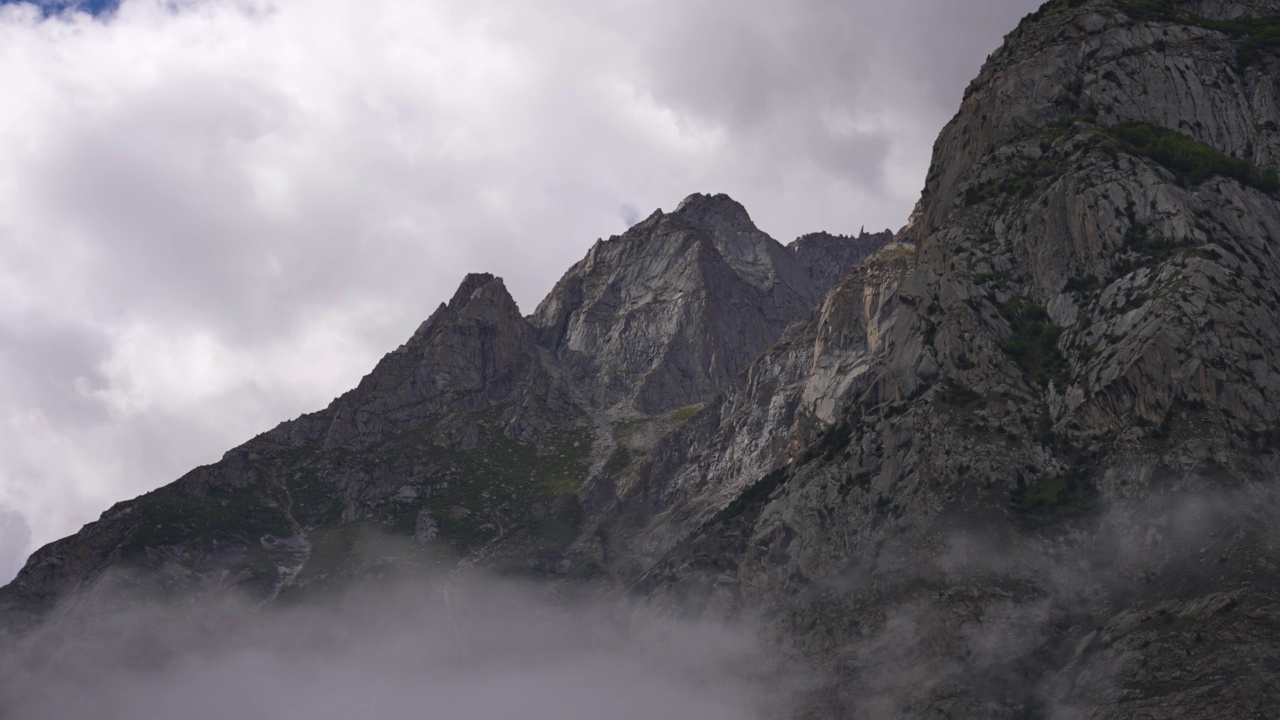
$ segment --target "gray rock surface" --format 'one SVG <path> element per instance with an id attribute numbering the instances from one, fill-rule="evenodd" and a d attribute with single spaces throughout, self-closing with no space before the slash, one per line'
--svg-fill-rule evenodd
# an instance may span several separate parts
<path id="1" fill-rule="evenodd" d="M 741 205 L 724 195 L 698 195 L 687 197 L 671 215 L 658 211 L 623 235 L 595 243 L 585 259 L 571 268 L 532 315 L 542 344 L 550 349 L 597 407 L 619 406 L 648 415 L 698 404 L 714 396 L 781 335 L 786 326 L 810 313 L 819 296 L 803 269 L 785 248 L 755 227 Z"/>
<path id="2" fill-rule="evenodd" d="M 818 292 L 824 294 L 843 278 L 856 266 L 863 262 L 877 250 L 893 241 L 893 233 L 887 230 L 877 233 L 867 233 L 863 230 L 857 237 L 818 232 L 804 235 L 787 245 L 803 268 Z"/>

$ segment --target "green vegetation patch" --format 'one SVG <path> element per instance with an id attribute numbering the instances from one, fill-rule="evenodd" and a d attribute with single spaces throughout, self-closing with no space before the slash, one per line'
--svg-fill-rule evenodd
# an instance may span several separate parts
<path id="1" fill-rule="evenodd" d="M 850 422 L 846 419 L 827 428 L 821 437 L 801 454 L 797 464 L 803 465 L 819 458 L 826 460 L 831 460 L 840 452 L 847 448 L 852 440 L 853 428 Z"/>
<path id="2" fill-rule="evenodd" d="M 1123 12 L 1136 20 L 1174 22 L 1213 30 L 1231 35 L 1242 40 L 1237 50 L 1237 63 L 1242 69 L 1259 60 L 1264 53 L 1274 52 L 1280 48 L 1280 15 L 1222 20 L 1209 19 L 1177 8 L 1173 0 L 1122 0 L 1116 3 Z"/>
<path id="3" fill-rule="evenodd" d="M 1110 128 L 1109 132 L 1127 152 L 1150 158 L 1172 172 L 1180 185 L 1194 186 L 1213 176 L 1220 176 L 1230 178 L 1273 195 L 1280 191 L 1280 180 L 1275 169 L 1261 170 L 1248 161 L 1228 156 L 1215 148 L 1167 128 L 1146 123 L 1128 122 Z"/>
<path id="4" fill-rule="evenodd" d="M 1016 298 L 999 306 L 999 311 L 1012 328 L 1011 337 L 1001 344 L 1002 350 L 1014 360 L 1032 382 L 1044 387 L 1052 380 L 1062 387 L 1066 386 L 1066 361 L 1056 345 L 1064 328 L 1051 322 L 1046 311 L 1025 298 Z"/>
<path id="5" fill-rule="evenodd" d="M 943 404 L 961 408 L 976 406 L 983 400 L 983 395 L 975 391 L 957 380 L 949 378 L 945 383 L 938 397 Z"/>
<path id="6" fill-rule="evenodd" d="M 1121 0 L 1115 3 L 1124 13 L 1137 20 L 1150 21 L 1164 21 L 1175 22 L 1184 20 L 1189 14 L 1178 10 L 1172 0 Z"/>
<path id="7" fill-rule="evenodd" d="M 500 533 L 511 534 L 525 530 L 535 534 L 538 523 L 558 523 L 571 516 L 552 509 L 577 506 L 576 494 L 587 472 L 592 439 L 589 428 L 569 426 L 544 439 L 541 447 L 511 439 L 504 434 L 500 411 L 487 411 L 475 419 L 480 436 L 475 448 L 465 449 L 437 445 L 431 435 L 418 429 L 403 432 L 368 454 L 374 458 L 364 469 L 373 478 L 417 478 L 418 496 L 390 497 L 375 502 L 370 508 L 385 531 L 406 535 L 413 532 L 420 512 L 427 509 L 437 521 L 440 538 L 460 550 L 488 542 Z"/>
<path id="8" fill-rule="evenodd" d="M 672 421 L 681 422 L 689 419 L 693 417 L 703 410 L 703 405 L 691 405 L 676 410 L 671 413 L 670 418 Z"/>
<path id="9" fill-rule="evenodd" d="M 607 475 L 615 475 L 621 472 L 631 465 L 633 461 L 631 453 L 625 446 L 619 443 L 603 468 Z"/>
<path id="10" fill-rule="evenodd" d="M 1096 488 L 1090 483 L 1082 470 L 1075 468 L 1061 475 L 1028 483 L 1020 483 L 1011 494 L 1011 507 L 1017 513 L 1033 519 L 1063 518 L 1085 514 L 1091 509 L 1097 494 Z"/>
<path id="11" fill-rule="evenodd" d="M 1087 274 L 1082 276 L 1076 276 L 1069 278 L 1064 287 L 1064 291 L 1068 292 L 1085 294 L 1097 291 L 1103 287 L 1103 282 L 1093 274 Z"/>
<path id="12" fill-rule="evenodd" d="M 1061 167 L 1045 157 L 1030 162 L 1017 173 L 1005 178 L 976 184 L 966 189 L 963 198 L 965 205 L 971 206 L 989 199 L 1026 199 L 1033 194 L 1040 181 L 1059 175 Z"/>
<path id="13" fill-rule="evenodd" d="M 307 563 L 303 569 L 300 579 L 309 580 L 315 577 L 337 574 L 355 563 L 356 550 L 362 539 L 379 531 L 378 527 L 363 520 L 316 529 L 307 536 L 311 546 L 311 553 Z"/>
<path id="14" fill-rule="evenodd" d="M 212 488 L 206 496 L 195 496 L 171 486 L 150 493 L 139 500 L 135 510 L 142 519 L 133 529 L 121 547 L 122 554 L 127 557 L 141 556 L 145 549 L 183 543 L 195 537 L 215 532 L 240 537 L 250 544 L 255 544 L 260 536 L 268 534 L 284 536 L 291 532 L 287 519 L 281 510 L 265 502 L 263 497 L 247 488 L 230 489 Z"/>
<path id="15" fill-rule="evenodd" d="M 1088 0 L 1050 0 L 1043 4 L 1036 10 L 1024 17 L 1019 24 L 1020 29 L 1023 25 L 1037 21 L 1044 17 L 1059 13 L 1071 8 L 1082 6 Z"/>

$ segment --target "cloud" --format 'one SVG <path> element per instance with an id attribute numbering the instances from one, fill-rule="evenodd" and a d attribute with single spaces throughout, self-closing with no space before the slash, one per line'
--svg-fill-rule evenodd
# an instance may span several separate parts
<path id="1" fill-rule="evenodd" d="M 744 720 L 787 705 L 791 697 L 749 631 L 729 626 L 634 618 L 625 631 L 607 607 L 584 601 L 549 601 L 537 591 L 491 578 L 454 576 L 382 582 L 378 588 L 339 594 L 339 602 L 302 602 L 264 612 L 232 598 L 208 598 L 197 604 L 169 605 L 144 596 L 93 590 L 92 601 L 67 603 L 88 612 L 67 611 L 41 629 L 34 644 L 0 646 L 0 714 L 15 720 L 57 720 L 88 717 L 125 720 L 218 720 L 231 717 L 266 717 L 291 720 L 435 718 L 487 720 L 514 717 L 544 720 L 669 718 L 673 720 Z M 444 588 L 468 601 L 450 606 L 442 602 Z M 107 601 L 120 603 L 111 613 L 100 613 Z"/>
<path id="2" fill-rule="evenodd" d="M 1256 644 L 1260 625 L 1275 594 L 1271 573 L 1280 543 L 1275 521 L 1280 511 L 1280 493 L 1268 482 L 1219 485 L 1204 477 L 1187 476 L 1134 496 L 1103 501 L 1093 514 L 1024 534 L 983 521 L 951 526 L 940 552 L 926 554 L 927 562 L 902 563 L 904 549 L 879 555 L 881 587 L 831 588 L 851 605 L 842 614 L 859 618 L 859 634 L 843 649 L 842 692 L 872 717 L 910 715 L 924 705 L 958 717 L 989 713 L 992 707 L 1034 708 L 1043 716 L 1058 718 L 1097 716 L 1103 707 L 1121 713 L 1152 698 L 1135 699 L 1164 673 L 1158 695 L 1168 698 L 1219 682 L 1205 657 L 1215 655 L 1232 668 Z M 1201 644 L 1201 635 L 1218 637 L 1215 643 Z M 1239 617 L 1230 613 L 1237 604 L 1243 609 Z M 1137 683 L 1130 672 L 1142 667 Z"/>
<path id="3" fill-rule="evenodd" d="M 592 242 L 694 191 L 725 191 L 744 202 L 762 227 L 784 241 L 809 230 L 895 227 L 905 220 L 923 180 L 932 141 L 982 60 L 1033 0 L 866 2 L 747 2 L 438 0 L 421 4 L 385 0 L 127 0 L 99 17 L 71 10 L 50 14 L 31 4 L 0 4 L 0 96 L 13 99 L 0 116 L 0 408 L 8 441 L 0 452 L 0 503 L 24 515 L 38 544 L 73 531 L 113 502 L 156 487 L 283 419 L 323 406 L 404 339 L 469 270 L 498 272 L 527 311 Z"/>
<path id="4" fill-rule="evenodd" d="M 25 562 L 27 548 L 31 535 L 30 530 L 23 516 L 15 512 L 7 510 L 0 510 L 0 582 L 6 582 L 15 575 Z"/>

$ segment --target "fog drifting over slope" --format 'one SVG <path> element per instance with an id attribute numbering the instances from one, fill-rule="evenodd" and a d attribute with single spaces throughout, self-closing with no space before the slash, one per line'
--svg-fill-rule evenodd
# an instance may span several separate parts
<path id="1" fill-rule="evenodd" d="M 1109 674 L 1143 638 L 1128 635 L 1147 618 L 1166 617 L 1181 623 L 1166 639 L 1229 628 L 1240 614 L 1273 611 L 1280 546 L 1280 497 L 1272 486 L 1254 484 L 1228 488 L 1184 487 L 1107 505 L 1069 534 L 1013 539 L 1008 529 L 979 524 L 949 527 L 934 557 L 902 567 L 895 592 L 882 596 L 858 571 L 823 580 L 826 593 L 875 606 L 871 621 L 813 668 L 767 642 L 768 632 L 744 623 L 678 620 L 585 586 L 524 584 L 471 570 L 409 575 L 390 581 L 383 557 L 423 557 L 394 539 L 366 554 L 367 573 L 349 591 L 326 591 L 268 606 L 214 591 L 201 599 L 161 600 L 126 571 L 115 571 L 65 603 L 41 629 L 15 645 L 0 636 L 0 718 L 7 720 L 221 720 L 232 717 L 324 720 L 363 717 L 373 720 L 488 720 L 511 717 L 539 720 L 754 719 L 785 717 L 835 673 L 864 717 L 909 717 L 911 700 L 939 685 L 999 703 L 1023 702 L 1059 719 L 1081 717 L 1096 695 L 1123 692 L 1122 679 Z M 1096 654 L 1084 676 L 1058 676 L 1057 668 L 1088 647 Z M 853 567 L 899 563 L 892 545 Z M 1227 561 L 1244 563 L 1233 580 L 1221 577 Z M 668 611 L 701 613 L 696 606 Z"/>
<path id="2" fill-rule="evenodd" d="M 0 669 L 0 716 L 8 720 L 224 720 L 228 718 L 271 718 L 282 720 L 414 719 L 641 720 L 748 720 L 782 708 L 787 695 L 778 675 L 766 673 L 766 659 L 748 631 L 728 626 L 633 618 L 623 622 L 611 606 L 551 599 L 534 589 L 509 582 L 473 576 L 466 580 L 377 581 L 335 600 L 260 611 L 251 603 L 224 598 L 173 604 L 126 593 L 109 602 L 114 608 L 103 615 L 104 587 L 75 600 L 16 656 L 10 655 Z"/>

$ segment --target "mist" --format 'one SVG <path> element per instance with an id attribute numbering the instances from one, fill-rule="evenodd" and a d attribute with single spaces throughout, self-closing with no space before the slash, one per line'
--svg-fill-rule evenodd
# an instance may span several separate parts
<path id="1" fill-rule="evenodd" d="M 0 715 L 3 720 L 130 720 L 253 718 L 324 720 L 341 718 L 486 720 L 513 717 L 541 720 L 687 718 L 703 720 L 808 717 L 836 692 L 857 718 L 904 717 L 929 698 L 955 698 L 957 712 L 1070 718 L 1089 716 L 1091 707 L 1120 697 L 1137 672 L 1178 676 L 1185 653 L 1212 653 L 1229 667 L 1241 653 L 1264 642 L 1238 620 L 1274 605 L 1280 542 L 1280 502 L 1274 488 L 1259 484 L 1210 488 L 1188 481 L 1179 488 L 1100 503 L 1088 517 L 1033 531 L 964 521 L 929 534 L 936 549 L 927 563 L 909 563 L 912 540 L 906 538 L 860 564 L 877 582 L 850 577 L 825 582 L 824 602 L 838 602 L 842 617 L 858 618 L 858 628 L 803 666 L 795 660 L 806 639 L 777 636 L 778 626 L 701 615 L 706 608 L 666 606 L 658 613 L 606 586 L 511 579 L 432 559 L 393 574 L 384 560 L 397 541 L 374 542 L 342 586 L 305 587 L 270 601 L 207 588 L 174 593 L 155 586 L 155 575 L 114 570 L 60 604 L 41 626 L 0 642 Z"/>
<path id="2" fill-rule="evenodd" d="M 108 588 L 128 586 L 127 579 L 107 579 L 64 604 L 51 620 L 6 653 L 0 669 L 0 716 L 8 720 L 145 720 L 251 718 L 323 720 L 343 718 L 486 720 L 513 717 L 541 720 L 684 718 L 704 720 L 763 718 L 785 710 L 786 695 L 755 635 L 742 627 L 623 615 L 613 602 L 550 596 L 546 589 L 477 574 L 367 580 L 337 594 L 262 608 L 242 596 L 168 600 Z"/>
<path id="3" fill-rule="evenodd" d="M 853 580 L 832 589 L 845 593 L 847 615 L 878 618 L 836 653 L 832 671 L 843 679 L 841 691 L 859 710 L 858 718 L 907 717 L 926 698 L 960 698 L 955 716 L 1030 716 L 1063 719 L 1091 717 L 1154 677 L 1174 688 L 1188 681 L 1182 659 L 1211 655 L 1232 678 L 1235 692 L 1262 702 L 1268 691 L 1266 677 L 1250 678 L 1242 659 L 1277 640 L 1251 629 L 1244 618 L 1274 615 L 1280 588 L 1275 570 L 1280 557 L 1280 497 L 1274 486 L 1254 483 L 1228 487 L 1184 477 L 1170 486 L 1128 498 L 1103 500 L 1086 516 L 1028 530 L 962 520 L 933 536 L 937 543 L 930 562 L 912 566 L 903 559 L 919 556 L 892 544 L 871 563 L 879 564 L 877 587 Z M 1222 717 L 1240 716 L 1230 692 L 1200 700 Z M 1150 717 L 1170 716 L 1153 703 Z"/>

